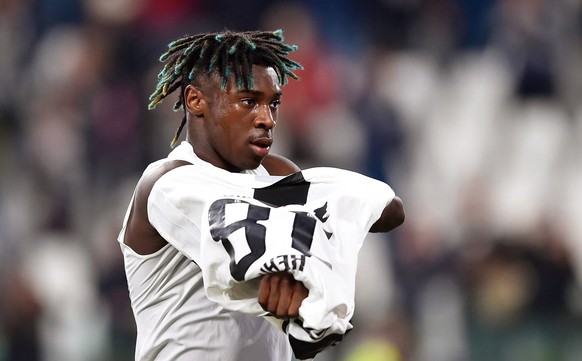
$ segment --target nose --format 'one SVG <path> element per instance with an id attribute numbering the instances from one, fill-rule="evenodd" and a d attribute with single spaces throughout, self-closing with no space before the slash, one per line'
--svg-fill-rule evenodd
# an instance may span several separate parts
<path id="1" fill-rule="evenodd" d="M 270 105 L 260 105 L 257 110 L 257 115 L 254 120 L 254 126 L 258 128 L 263 128 L 269 130 L 274 128 L 276 124 L 276 120 L 273 115 Z"/>

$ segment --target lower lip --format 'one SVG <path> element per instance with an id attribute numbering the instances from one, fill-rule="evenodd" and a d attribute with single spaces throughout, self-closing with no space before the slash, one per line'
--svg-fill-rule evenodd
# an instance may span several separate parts
<path id="1" fill-rule="evenodd" d="M 251 144 L 251 147 L 255 153 L 256 154 L 261 157 L 264 157 L 269 153 L 270 147 L 262 147 L 255 145 Z"/>

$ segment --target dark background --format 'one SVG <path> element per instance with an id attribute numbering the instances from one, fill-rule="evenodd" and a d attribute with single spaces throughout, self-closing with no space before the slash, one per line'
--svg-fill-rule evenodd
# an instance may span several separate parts
<path id="1" fill-rule="evenodd" d="M 370 236 L 361 254 L 353 332 L 343 342 L 317 360 L 371 361 L 450 361 L 463 360 L 530 361 L 579 360 L 582 349 L 580 270 L 582 263 L 582 71 L 582 2 L 578 0 L 352 0 L 328 1 L 58 0 L 0 0 L 0 361 L 109 361 L 133 359 L 135 328 L 116 234 L 137 179 L 147 163 L 165 156 L 182 115 L 171 111 L 172 100 L 148 112 L 147 98 L 155 86 L 159 57 L 169 41 L 191 32 L 283 28 L 287 42 L 299 45 L 295 58 L 304 65 L 300 80 L 285 87 L 274 151 L 287 156 L 302 167 L 333 166 L 354 170 L 389 182 L 406 204 L 407 223 L 391 234 Z"/>

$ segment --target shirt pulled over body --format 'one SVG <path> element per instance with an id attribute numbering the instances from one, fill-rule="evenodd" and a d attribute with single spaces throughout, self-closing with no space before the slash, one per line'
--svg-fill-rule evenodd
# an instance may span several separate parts
<path id="1" fill-rule="evenodd" d="M 148 168 L 160 166 L 163 162 L 180 159 L 191 164 L 168 171 L 155 184 L 148 199 L 148 216 L 151 223 L 168 244 L 156 253 L 144 256 L 137 254 L 123 243 L 124 227 L 119 238 L 124 256 L 131 300 L 138 329 L 136 360 L 179 360 L 194 359 L 217 360 L 290 360 L 292 349 L 298 359 L 306 359 L 339 341 L 352 327 L 349 322 L 354 313 L 354 296 L 357 255 L 368 230 L 394 196 L 392 189 L 386 184 L 352 172 L 333 168 L 312 168 L 284 177 L 269 176 L 263 167 L 243 173 L 231 173 L 213 166 L 196 157 L 190 144 L 184 142 L 165 159 L 151 164 Z M 309 289 L 309 294 L 300 307 L 298 319 L 283 321 L 266 314 L 257 301 L 260 276 L 281 271 L 289 272 Z"/>

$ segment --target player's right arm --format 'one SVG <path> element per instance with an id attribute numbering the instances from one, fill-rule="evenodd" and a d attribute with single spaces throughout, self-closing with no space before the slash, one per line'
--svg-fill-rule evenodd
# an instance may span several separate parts
<path id="1" fill-rule="evenodd" d="M 284 272 L 277 272 L 279 273 L 268 274 L 262 277 L 259 290 L 258 301 L 262 308 L 276 317 L 283 319 L 294 318 L 299 317 L 299 309 L 303 300 L 307 297 L 309 292 L 302 282 L 295 280 L 291 274 Z"/>
<path id="2" fill-rule="evenodd" d="M 167 244 L 167 242 L 150 223 L 147 209 L 148 199 L 154 185 L 159 178 L 171 170 L 184 165 L 189 165 L 190 163 L 184 161 L 177 160 L 164 163 L 159 167 L 149 172 L 145 173 L 139 181 L 137 186 L 131 212 L 127 224 L 126 233 L 124 239 L 124 243 L 140 255 L 148 255 L 156 252 Z"/>

